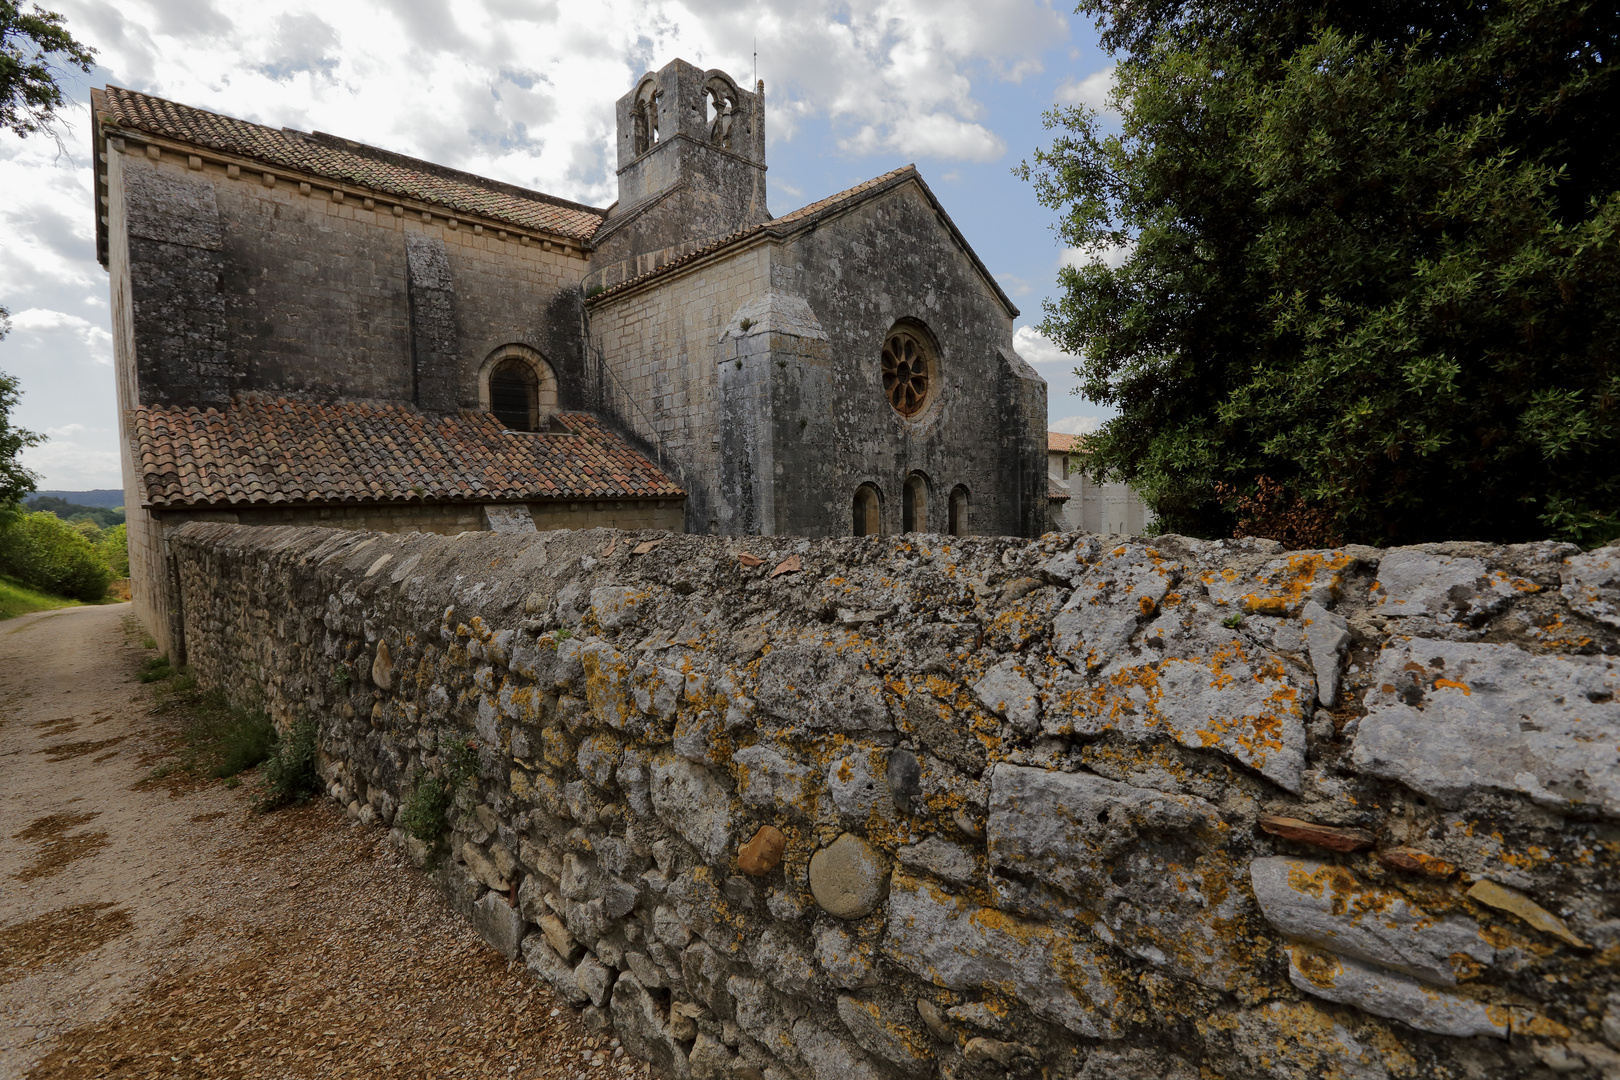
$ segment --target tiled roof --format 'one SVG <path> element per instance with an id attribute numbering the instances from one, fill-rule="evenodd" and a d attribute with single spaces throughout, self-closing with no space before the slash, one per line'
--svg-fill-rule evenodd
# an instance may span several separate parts
<path id="1" fill-rule="evenodd" d="M 1048 452 L 1062 452 L 1066 453 L 1075 451 L 1084 440 L 1081 436 L 1065 433 L 1048 431 Z"/>
<path id="2" fill-rule="evenodd" d="M 607 212 L 325 134 L 308 134 L 244 121 L 110 85 L 93 95 L 93 104 L 101 120 L 117 127 L 129 128 L 357 186 L 586 242 L 601 225 Z"/>
<path id="3" fill-rule="evenodd" d="M 908 164 L 777 218 L 745 227 L 693 250 L 654 269 L 619 283 L 589 298 L 591 303 L 599 302 L 702 259 L 725 248 L 763 234 L 781 237 L 805 228 L 821 219 L 882 190 L 897 186 L 908 180 L 913 181 L 921 188 L 947 226 L 1007 309 L 1016 317 L 1018 310 L 979 260 L 921 178 L 915 166 Z"/>
<path id="4" fill-rule="evenodd" d="M 326 403 L 244 395 L 223 408 L 143 406 L 132 411 L 129 428 L 146 503 L 155 507 L 408 502 L 485 502 L 588 498 L 680 497 L 685 493 L 672 479 L 588 415 L 570 413 L 557 417 L 568 433 L 506 433 L 493 415 L 476 413 L 432 417 L 398 403 Z"/>
<path id="5" fill-rule="evenodd" d="M 1048 494 L 1049 501 L 1067 501 L 1071 499 L 1071 494 L 1057 482 L 1053 480 L 1049 477 Z"/>

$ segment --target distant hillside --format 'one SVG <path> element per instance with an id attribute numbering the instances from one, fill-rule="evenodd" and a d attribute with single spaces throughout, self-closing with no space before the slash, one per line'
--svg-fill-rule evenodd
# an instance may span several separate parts
<path id="1" fill-rule="evenodd" d="M 125 514 L 121 508 L 115 509 L 77 504 L 55 496 L 37 494 L 26 501 L 23 506 L 32 511 L 49 511 L 65 521 L 91 520 L 103 530 L 125 523 Z"/>
<path id="2" fill-rule="evenodd" d="M 49 490 L 41 490 L 34 493 L 30 498 L 41 497 L 51 497 L 61 499 L 68 503 L 80 506 L 103 508 L 112 508 L 124 505 L 124 492 L 120 489 L 96 489 L 83 491 Z"/>

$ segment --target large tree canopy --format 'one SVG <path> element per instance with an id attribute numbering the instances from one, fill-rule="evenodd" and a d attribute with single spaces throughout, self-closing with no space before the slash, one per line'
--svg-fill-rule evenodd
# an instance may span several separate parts
<path id="1" fill-rule="evenodd" d="M 1620 534 L 1620 94 L 1613 71 L 1620 17 L 1616 5 L 1555 0 L 1431 3 L 1408 0 L 1316 0 L 1287 6 L 1253 0 L 1085 0 L 1116 56 L 1118 132 L 1087 108 L 1058 108 L 1047 119 L 1057 136 L 1025 169 L 1044 203 L 1061 211 L 1060 237 L 1080 250 L 1135 245 L 1124 265 L 1065 268 L 1041 330 L 1081 360 L 1082 393 L 1119 411 L 1087 444 L 1089 470 L 1130 480 L 1171 530 L 1214 536 L 1245 528 L 1299 543 L 1564 537 L 1589 543 Z"/>
<path id="2" fill-rule="evenodd" d="M 5 524 L 6 512 L 24 496 L 35 490 L 37 476 L 21 464 L 19 456 L 22 449 L 42 443 L 45 437 L 29 430 L 11 426 L 10 415 L 20 395 L 15 379 L 0 372 L 0 524 Z M 0 306 L 0 340 L 4 339 L 10 329 L 9 311 Z"/>
<path id="3" fill-rule="evenodd" d="M 53 60 L 54 56 L 85 72 L 90 72 L 96 51 L 76 41 L 65 28 L 63 16 L 30 4 L 30 11 L 9 0 L 0 0 L 0 130 L 8 129 L 23 137 L 36 132 L 52 132 L 57 113 L 66 100 L 57 80 L 62 71 Z"/>

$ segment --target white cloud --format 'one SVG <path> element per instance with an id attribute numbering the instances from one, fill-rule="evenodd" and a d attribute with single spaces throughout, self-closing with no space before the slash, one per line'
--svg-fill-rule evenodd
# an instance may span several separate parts
<path id="1" fill-rule="evenodd" d="M 1090 264 L 1099 263 L 1111 269 L 1117 269 L 1130 259 L 1135 247 L 1134 241 L 1117 245 L 1106 245 L 1092 249 L 1066 248 L 1060 258 L 1060 265 L 1077 268 Z"/>
<path id="2" fill-rule="evenodd" d="M 53 438 L 45 444 L 24 450 L 20 455 L 23 465 L 42 476 L 41 488 L 59 490 L 86 490 L 121 486 L 120 462 L 116 448 L 116 431 L 84 430 L 70 438 Z"/>
<path id="3" fill-rule="evenodd" d="M 1072 355 L 1065 352 L 1048 338 L 1032 327 L 1025 326 L 1017 329 L 1014 335 L 1014 348 L 1025 361 L 1036 366 L 1059 364 L 1071 369 L 1078 364 L 1078 359 Z"/>
<path id="4" fill-rule="evenodd" d="M 1115 82 L 1115 66 L 1111 65 L 1080 79 L 1070 79 L 1061 84 L 1054 93 L 1058 104 L 1073 106 L 1083 105 L 1102 113 L 1118 114 L 1109 101 Z"/>
<path id="5" fill-rule="evenodd" d="M 1050 431 L 1062 433 L 1081 435 L 1095 432 L 1102 424 L 1104 418 L 1094 415 L 1076 415 L 1049 422 L 1048 427 Z"/>
<path id="6" fill-rule="evenodd" d="M 13 331 L 20 346 L 29 338 L 37 339 L 64 338 L 77 341 L 87 356 L 99 364 L 112 366 L 112 338 L 109 331 L 81 316 L 59 311 L 30 308 L 12 314 Z"/>

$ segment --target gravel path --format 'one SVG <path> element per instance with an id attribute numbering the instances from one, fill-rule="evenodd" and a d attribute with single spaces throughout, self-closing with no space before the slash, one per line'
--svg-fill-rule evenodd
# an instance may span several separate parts
<path id="1" fill-rule="evenodd" d="M 41 613 L 0 623 L 0 1077 L 646 1077 L 645 1068 L 616 1055 L 610 1034 L 592 1034 L 541 983 L 482 944 L 422 874 L 406 866 L 378 831 L 353 825 L 327 801 L 261 816 L 251 811 L 252 778 L 235 790 L 183 778 L 145 779 L 173 750 L 175 718 L 151 713 L 151 694 L 132 677 L 145 654 L 131 639 L 125 605 Z"/>

